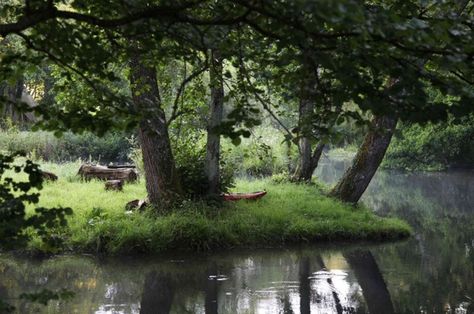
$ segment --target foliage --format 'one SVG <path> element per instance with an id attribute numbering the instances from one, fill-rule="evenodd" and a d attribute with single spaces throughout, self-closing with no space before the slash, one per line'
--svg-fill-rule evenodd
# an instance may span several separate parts
<path id="1" fill-rule="evenodd" d="M 186 197 L 193 199 L 199 199 L 206 195 L 208 188 L 208 180 L 205 171 L 205 163 L 206 155 L 204 134 L 199 131 L 195 131 L 183 132 L 178 141 L 174 141 L 173 149 L 176 165 L 178 172 L 181 177 L 182 186 Z M 233 186 L 235 169 L 235 164 L 231 163 L 223 151 L 224 156 L 221 156 L 220 163 L 220 190 L 225 193 Z M 130 153 L 129 157 L 137 167 L 140 173 L 144 173 L 142 152 L 138 145 L 138 141 L 134 140 L 134 148 Z"/>
<path id="2" fill-rule="evenodd" d="M 54 300 L 69 300 L 74 297 L 74 293 L 70 291 L 63 289 L 59 291 L 55 292 L 47 289 L 43 289 L 39 292 L 35 293 L 23 293 L 20 295 L 20 299 L 24 299 L 34 303 L 38 303 L 43 305 L 47 305 L 49 301 Z"/>
<path id="3" fill-rule="evenodd" d="M 413 124 L 402 124 L 395 136 L 384 160 L 383 166 L 389 168 L 398 168 L 410 170 L 440 170 L 451 166 L 470 167 L 474 166 L 474 117 L 473 116 L 458 120 L 450 119 L 450 121 L 436 124 L 430 123 L 425 125 Z"/>
<path id="4" fill-rule="evenodd" d="M 185 195 L 193 199 L 200 198 L 207 194 L 208 186 L 208 180 L 205 171 L 206 152 L 205 147 L 205 142 L 203 138 L 203 134 L 199 132 L 195 132 L 180 136 L 180 141 L 175 144 L 174 150 L 176 165 L 178 172 L 181 177 L 182 186 L 185 191 Z M 234 174 L 232 166 L 226 162 L 224 162 L 224 158 L 221 159 L 220 186 L 220 190 L 225 193 L 233 184 L 233 176 Z"/>
<path id="5" fill-rule="evenodd" d="M 285 171 L 280 173 L 274 174 L 270 177 L 271 182 L 277 184 L 289 183 L 291 182 L 290 178 L 291 178 L 290 174 L 287 172 Z"/>
<path id="6" fill-rule="evenodd" d="M 362 2 L 345 0 L 334 3 L 326 1 L 238 1 L 204 1 L 191 5 L 187 1 L 116 3 L 83 0 L 69 2 L 67 8 L 53 1 L 29 3 L 16 2 L 3 6 L 0 12 L 0 35 L 16 41 L 15 48 L 5 46 L 0 73 L 3 79 L 12 80 L 26 72 L 34 72 L 47 61 L 55 63 L 63 71 L 57 78 L 68 106 L 38 106 L 35 110 L 43 114 L 42 126 L 52 130 L 89 129 L 101 134 L 112 128 L 132 128 L 142 113 L 132 108 L 125 78 L 127 73 L 124 64 L 132 52 L 130 38 L 136 40 L 140 49 L 150 52 L 148 58 L 156 63 L 171 59 L 187 60 L 216 46 L 238 71 L 232 90 L 237 90 L 236 103 L 222 132 L 237 141 L 235 135 L 249 135 L 245 128 L 259 124 L 258 110 L 249 98 L 263 93 L 262 84 L 276 86 L 291 97 L 301 84 L 300 77 L 313 72 L 301 68 L 308 64 L 315 67 L 322 83 L 317 91 L 318 109 L 314 118 L 324 124 L 334 120 L 335 108 L 342 108 L 338 122 L 347 118 L 363 119 L 358 113 L 342 109 L 344 103 L 352 102 L 364 112 L 371 111 L 376 114 L 395 114 L 409 120 L 445 120 L 448 111 L 459 116 L 472 111 L 472 59 L 472 3 L 465 6 L 441 1 L 418 2 L 413 0 Z M 450 103 L 434 99 L 426 92 L 429 87 L 452 97 Z M 254 88 L 251 83 L 257 77 L 261 80 Z M 398 78 L 393 84 L 387 85 L 388 78 Z"/>
<path id="7" fill-rule="evenodd" d="M 66 216 L 72 214 L 72 210 L 68 207 L 59 207 L 55 208 L 35 207 L 33 213 L 27 215 L 26 210 L 26 204 L 37 204 L 39 201 L 39 194 L 33 192 L 42 188 L 43 179 L 39 166 L 28 160 L 18 164 L 14 163 L 16 157 L 23 156 L 19 153 L 11 155 L 0 155 L 0 179 L 2 184 L 0 186 L 0 237 L 2 240 L 0 248 L 5 249 L 20 248 L 25 246 L 32 235 L 26 232 L 28 231 L 40 239 L 47 247 L 52 248 L 56 247 L 60 244 L 61 238 L 57 236 L 60 229 L 65 227 L 67 223 Z M 27 176 L 27 181 L 18 180 L 19 175 Z M 13 172 L 18 175 L 14 177 L 9 177 L 9 172 Z"/>
<path id="8" fill-rule="evenodd" d="M 224 155 L 228 163 L 235 165 L 237 169 L 236 174 L 240 176 L 265 177 L 284 172 L 292 171 L 295 166 L 297 158 L 297 148 L 293 145 L 288 147 L 283 134 L 277 129 L 271 126 L 266 125 L 251 129 L 251 137 L 243 139 L 241 143 L 237 146 L 232 145 L 228 140 L 223 143 Z"/>
<path id="9" fill-rule="evenodd" d="M 129 161 L 128 156 L 131 146 L 126 134 L 121 132 L 110 132 L 102 137 L 100 137 L 88 132 L 81 134 L 74 134 L 70 132 L 63 133 L 61 137 L 56 137 L 52 132 L 40 131 L 35 132 L 29 131 L 20 131 L 16 126 L 11 126 L 0 131 L 0 146 L 4 152 L 9 152 L 24 151 L 30 158 L 56 162 L 72 161 L 77 159 L 90 160 L 96 162 L 120 162 Z"/>

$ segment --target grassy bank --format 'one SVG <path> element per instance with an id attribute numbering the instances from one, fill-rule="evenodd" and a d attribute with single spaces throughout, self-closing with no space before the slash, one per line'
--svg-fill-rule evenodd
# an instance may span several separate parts
<path id="1" fill-rule="evenodd" d="M 79 252 L 98 252 L 111 254 L 140 252 L 155 253 L 176 249 L 191 250 L 210 250 L 239 247 L 260 247 L 277 246 L 289 243 L 312 242 L 338 240 L 383 240 L 400 238 L 409 235 L 409 228 L 407 224 L 397 219 L 379 218 L 366 208 L 354 208 L 323 196 L 317 187 L 289 184 L 273 184 L 270 180 L 238 181 L 235 190 L 248 191 L 267 189 L 268 195 L 257 202 L 245 201 L 225 204 L 219 208 L 212 208 L 199 203 L 188 202 L 171 214 L 159 216 L 151 212 L 137 213 L 125 213 L 124 206 L 129 200 L 145 197 L 144 182 L 126 185 L 123 192 L 106 192 L 103 187 L 103 182 L 95 181 L 86 183 L 74 178 L 74 174 L 77 169 L 74 165 L 59 168 L 52 164 L 43 167 L 47 170 L 56 170 L 62 176 L 59 181 L 45 184 L 41 194 L 40 206 L 50 207 L 59 205 L 73 207 L 74 215 L 69 218 L 69 226 L 65 229 L 55 231 L 55 235 L 63 238 L 67 250 Z M 49 249 L 35 237 L 29 245 L 32 251 Z"/>

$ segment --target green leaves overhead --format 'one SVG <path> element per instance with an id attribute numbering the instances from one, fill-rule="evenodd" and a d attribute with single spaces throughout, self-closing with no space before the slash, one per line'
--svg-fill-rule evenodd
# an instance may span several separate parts
<path id="1" fill-rule="evenodd" d="M 132 127 L 140 113 L 132 111 L 125 81 L 127 56 L 134 51 L 147 52 L 149 63 L 156 65 L 172 59 L 194 63 L 210 49 L 216 47 L 236 68 L 247 72 L 235 77 L 228 71 L 225 79 L 233 83 L 234 98 L 238 104 L 226 124 L 234 130 L 254 124 L 260 119 L 254 110 L 262 98 L 290 103 L 296 101 L 303 80 L 312 75 L 319 79 L 313 99 L 317 106 L 314 119 L 321 121 L 337 112 L 342 116 L 346 115 L 344 104 L 351 103 L 366 111 L 378 114 L 394 114 L 403 119 L 420 121 L 445 119 L 448 114 L 464 115 L 474 110 L 474 66 L 473 7 L 472 2 L 403 0 L 362 2 L 353 0 L 330 1 L 280 0 L 190 1 L 103 1 L 77 0 L 66 4 L 59 2 L 30 2 L 29 8 L 22 0 L 0 7 L 0 31 L 8 40 L 18 42 L 15 49 L 2 47 L 0 78 L 4 80 L 31 67 L 54 63 L 63 72 L 56 87 L 61 95 L 57 100 L 58 106 L 38 109 L 44 117 L 43 126 L 52 129 L 90 129 L 102 134 L 107 128 Z M 435 90 L 445 96 L 442 100 L 430 97 L 429 90 Z M 397 79 L 397 83 L 387 89 L 388 79 Z"/>

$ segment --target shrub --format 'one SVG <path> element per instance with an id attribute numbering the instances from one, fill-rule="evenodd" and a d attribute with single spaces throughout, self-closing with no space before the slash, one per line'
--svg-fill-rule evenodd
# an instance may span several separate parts
<path id="1" fill-rule="evenodd" d="M 284 141 L 284 137 L 282 133 L 274 128 L 270 127 L 258 127 L 253 130 L 250 138 L 244 138 L 239 146 L 235 146 L 228 141 L 225 141 L 223 146 L 228 162 L 236 165 L 238 175 L 243 176 L 264 177 L 294 169 L 297 158 L 297 148 L 293 144 L 289 150 Z"/>
<path id="2" fill-rule="evenodd" d="M 186 196 L 195 199 L 205 195 L 209 187 L 207 177 L 205 171 L 206 153 L 204 135 L 203 133 L 191 133 L 186 136 L 182 136 L 178 142 L 174 144 L 174 153 L 176 162 L 176 166 L 181 178 L 182 185 Z M 221 156 L 220 186 L 220 190 L 224 192 L 228 191 L 233 185 L 233 179 L 234 175 L 233 166 L 229 163 L 225 162 L 225 156 Z"/>
<path id="3" fill-rule="evenodd" d="M 466 166 L 470 167 L 474 166 L 474 116 L 457 121 L 453 119 L 447 122 L 433 124 L 431 123 L 423 126 L 418 124 L 403 124 L 399 129 L 391 144 L 384 161 L 383 166 L 389 168 L 398 168 L 410 170 L 439 170 L 454 166 Z"/>
<path id="4" fill-rule="evenodd" d="M 208 181 L 205 171 L 206 151 L 204 134 L 199 132 L 193 132 L 186 135 L 182 135 L 178 141 L 173 141 L 173 151 L 177 170 L 180 176 L 182 184 L 186 197 L 193 199 L 200 198 L 207 193 L 208 187 Z M 234 176 L 234 165 L 226 160 L 225 152 L 221 153 L 220 175 L 220 190 L 225 193 L 233 186 Z M 142 152 L 136 139 L 132 137 L 132 148 L 129 157 L 137 167 L 139 172 L 144 173 Z"/>
<path id="5" fill-rule="evenodd" d="M 57 162 L 73 161 L 78 159 L 89 160 L 97 162 L 123 162 L 130 161 L 128 157 L 132 146 L 127 138 L 128 134 L 117 132 L 112 132 L 100 137 L 86 132 L 82 134 L 64 133 L 62 137 L 56 137 L 52 132 L 40 131 L 35 132 L 29 131 L 22 131 L 14 125 L 3 122 L 3 127 L 0 131 L 0 146 L 3 151 L 7 153 L 12 153 L 18 151 L 22 151 L 28 154 L 30 158 L 48 161 Z"/>

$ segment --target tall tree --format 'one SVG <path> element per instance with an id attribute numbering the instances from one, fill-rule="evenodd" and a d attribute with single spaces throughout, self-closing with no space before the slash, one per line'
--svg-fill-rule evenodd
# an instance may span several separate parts
<path id="1" fill-rule="evenodd" d="M 211 97 L 209 106 L 210 108 L 210 114 L 207 129 L 206 160 L 205 169 L 209 184 L 208 191 L 208 195 L 218 195 L 220 192 L 220 138 L 219 127 L 222 121 L 223 116 L 224 98 L 223 75 L 223 60 L 221 54 L 216 48 L 211 51 L 210 74 Z"/>
<path id="2" fill-rule="evenodd" d="M 182 191 L 172 152 L 166 119 L 164 110 L 161 106 L 161 101 L 157 82 L 156 71 L 154 67 L 147 64 L 142 54 L 136 53 L 131 56 L 130 63 L 130 80 L 134 105 L 136 110 L 139 111 L 142 117 L 139 123 L 139 139 L 143 155 L 144 166 L 147 192 L 150 203 L 159 207 L 169 207 L 177 198 L 181 196 Z"/>

